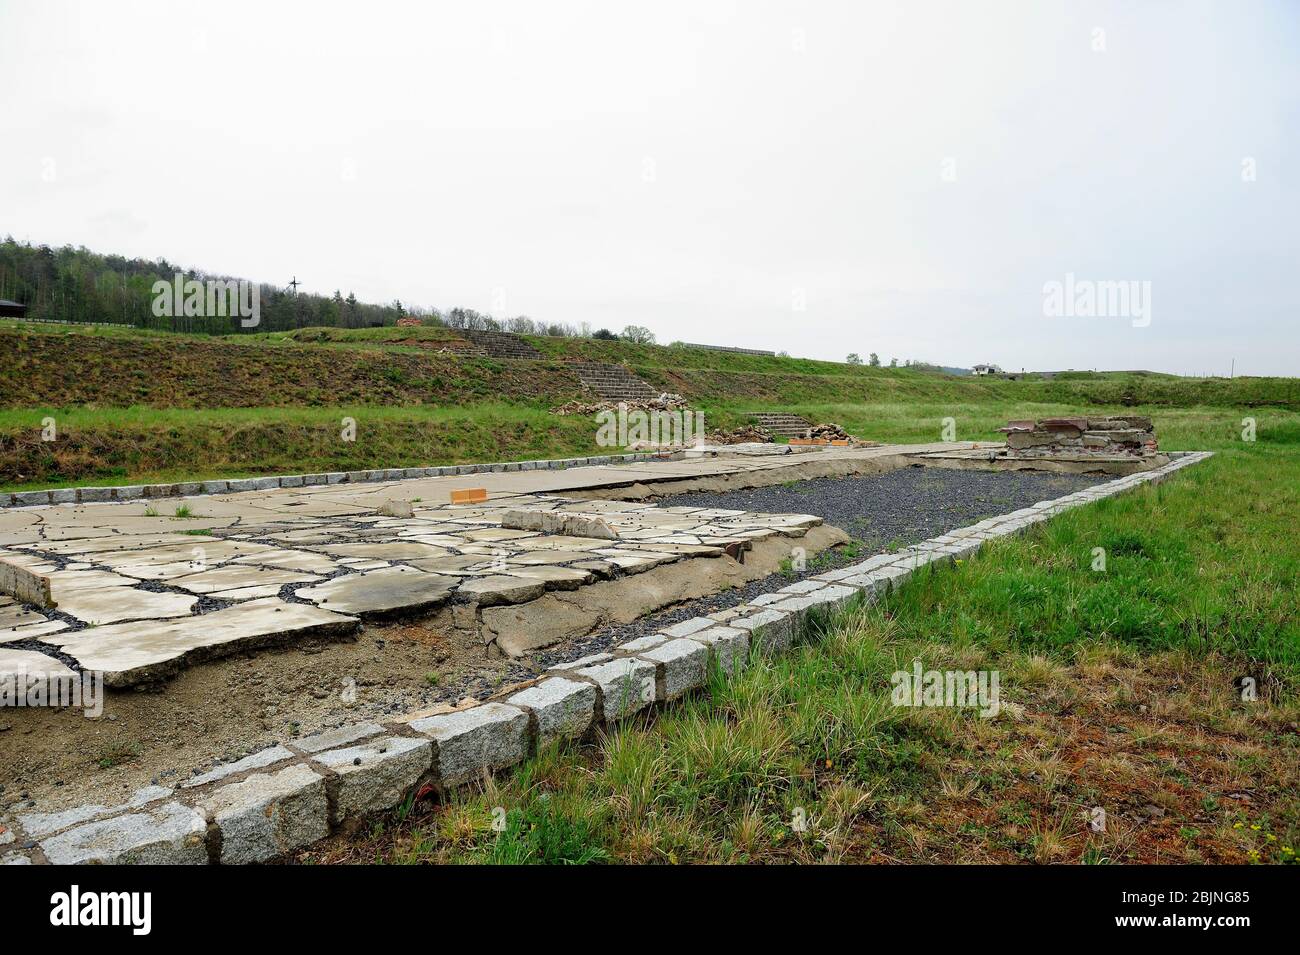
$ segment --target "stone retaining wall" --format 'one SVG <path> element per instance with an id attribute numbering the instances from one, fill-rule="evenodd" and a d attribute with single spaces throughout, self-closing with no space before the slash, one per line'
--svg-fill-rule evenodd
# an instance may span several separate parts
<path id="1" fill-rule="evenodd" d="M 704 687 L 711 665 L 734 675 L 756 653 L 786 653 L 810 615 L 829 615 L 858 601 L 879 599 L 926 565 L 972 556 L 984 542 L 1025 530 L 1059 513 L 1166 477 L 1211 455 L 1188 451 L 1161 468 L 1131 475 L 944 534 L 903 550 L 802 580 L 741 606 L 681 622 L 654 634 L 627 641 L 606 652 L 555 667 L 528 685 L 475 705 L 383 724 L 362 722 L 272 747 L 183 782 L 174 789 L 147 787 L 119 806 L 83 806 L 62 812 L 18 814 L 0 836 L 0 864 L 135 863 L 255 863 L 285 856 L 362 817 L 392 809 L 411 796 L 448 790 L 514 765 L 553 740 L 583 738 L 601 724 L 615 721 Z"/>
<path id="2" fill-rule="evenodd" d="M 607 465 L 677 457 L 680 453 L 639 452 L 578 458 L 554 459 L 400 469 L 384 469 L 274 476 L 241 479 L 142 485 L 68 488 L 19 492 L 0 492 L 0 507 L 93 503 L 174 497 L 346 483 L 377 482 L 436 477 L 535 470 L 562 470 L 570 468 Z"/>

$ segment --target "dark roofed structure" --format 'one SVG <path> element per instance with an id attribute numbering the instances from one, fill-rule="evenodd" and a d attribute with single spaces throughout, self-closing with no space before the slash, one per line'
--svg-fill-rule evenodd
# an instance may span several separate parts
<path id="1" fill-rule="evenodd" d="M 0 299 L 0 317 L 10 317 L 23 318 L 26 316 L 27 306 L 23 304 L 9 300 Z"/>

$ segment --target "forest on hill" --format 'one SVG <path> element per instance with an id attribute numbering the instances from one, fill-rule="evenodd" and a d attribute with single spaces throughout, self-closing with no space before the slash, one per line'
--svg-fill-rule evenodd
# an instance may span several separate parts
<path id="1" fill-rule="evenodd" d="M 26 304 L 28 320 L 128 325 L 149 329 L 227 334 L 240 329 L 239 321 L 228 317 L 160 316 L 154 315 L 154 284 L 160 281 L 171 283 L 177 274 L 200 281 L 235 278 L 181 267 L 162 258 L 152 261 L 64 246 L 32 245 L 7 237 L 0 244 L 0 297 Z M 379 305 L 359 302 L 353 294 L 323 296 L 260 284 L 260 331 L 283 330 L 316 325 L 360 328 L 394 323 L 404 313 L 399 304 Z"/>
<path id="2" fill-rule="evenodd" d="M 154 314 L 155 282 L 172 283 L 178 274 L 189 280 L 237 281 L 241 278 L 182 267 L 162 258 L 151 260 L 98 253 L 81 247 L 34 245 L 6 237 L 0 244 L 0 298 L 26 304 L 28 320 L 125 325 L 161 331 L 219 334 L 284 331 L 308 327 L 364 328 L 390 326 L 407 315 L 421 318 L 425 323 L 460 328 L 552 336 L 614 338 L 613 332 L 560 323 L 540 323 L 523 316 L 501 319 L 466 308 L 439 309 L 408 306 L 399 301 L 383 304 L 360 302 L 352 292 L 345 295 L 338 289 L 330 297 L 259 282 L 260 319 L 255 327 L 242 327 L 238 318 Z M 645 329 L 629 328 L 637 341 L 653 341 L 653 336 Z"/>

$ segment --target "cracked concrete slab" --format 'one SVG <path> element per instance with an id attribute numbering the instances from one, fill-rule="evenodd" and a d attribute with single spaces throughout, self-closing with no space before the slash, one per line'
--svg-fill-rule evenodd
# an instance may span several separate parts
<path id="1" fill-rule="evenodd" d="M 28 606 L 6 597 L 0 597 L 0 634 L 7 630 L 17 627 L 45 621 L 46 617 Z"/>
<path id="2" fill-rule="evenodd" d="M 457 593 L 466 596 L 483 606 L 522 603 L 536 598 L 542 595 L 546 588 L 545 582 L 535 578 L 516 577 L 504 575 L 492 575 L 473 579 L 461 584 Z"/>
<path id="3" fill-rule="evenodd" d="M 0 648 L 0 680 L 7 680 L 20 675 L 41 675 L 47 677 L 71 677 L 75 675 L 73 670 L 55 658 L 35 651 Z"/>
<path id="4" fill-rule="evenodd" d="M 132 587 L 110 585 L 91 589 L 66 591 L 58 602 L 60 611 L 88 624 L 101 625 L 130 620 L 162 619 L 189 615 L 199 598 L 193 596 L 136 589 Z"/>
<path id="5" fill-rule="evenodd" d="M 314 574 L 327 575 L 337 569 L 337 564 L 326 556 L 312 552 L 289 549 L 274 548 L 269 550 L 243 557 L 234 558 L 233 563 L 240 564 L 255 564 L 260 566 L 280 568 Z"/>
<path id="6" fill-rule="evenodd" d="M 380 613 L 400 610 L 411 612 L 431 609 L 446 601 L 452 588 L 458 583 L 457 578 L 430 573 L 408 567 L 392 567 L 384 569 L 337 577 L 313 587 L 297 589 L 295 596 L 343 613 Z"/>
<path id="7" fill-rule="evenodd" d="M 69 626 L 66 622 L 58 620 L 49 620 L 37 614 L 32 614 L 38 621 L 0 630 L 0 643 L 5 643 L 36 638 L 46 634 L 65 630 Z"/>
<path id="8" fill-rule="evenodd" d="M 269 598 L 240 604 L 207 614 L 172 620 L 113 625 L 69 633 L 48 634 L 41 639 L 74 658 L 83 669 L 103 671 L 106 686 L 129 686 L 167 676 L 184 662 L 209 659 L 241 650 L 312 636 L 341 636 L 356 630 L 358 619 L 306 605 Z"/>
<path id="9" fill-rule="evenodd" d="M 443 557 L 449 554 L 448 548 L 413 541 L 385 542 L 328 545 L 319 545 L 315 549 L 336 557 L 348 557 L 387 560 L 407 560 L 420 558 L 427 559 Z"/>
<path id="10" fill-rule="evenodd" d="M 205 594 L 242 588 L 275 586 L 277 590 L 285 584 L 305 583 L 318 581 L 320 577 L 313 574 L 255 565 L 231 564 L 187 576 L 175 578 L 169 582 L 174 586 L 198 594 Z"/>

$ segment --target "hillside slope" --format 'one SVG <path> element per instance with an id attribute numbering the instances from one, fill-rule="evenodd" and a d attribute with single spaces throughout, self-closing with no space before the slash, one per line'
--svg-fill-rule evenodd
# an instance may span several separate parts
<path id="1" fill-rule="evenodd" d="M 348 349 L 236 341 L 193 336 L 99 336 L 76 333 L 57 334 L 0 330 L 0 407 L 145 406 L 160 408 L 236 408 L 337 405 L 445 405 L 504 398 L 522 401 L 554 402 L 581 395 L 582 389 L 577 377 L 557 362 L 513 363 L 469 356 L 426 355 L 399 350 Z"/>
<path id="2" fill-rule="evenodd" d="M 1102 406 L 1111 405 L 1273 407 L 1300 410 L 1300 378 L 1183 379 L 1169 376 L 1083 375 L 1066 379 L 1013 381 L 801 359 L 586 339 L 525 337 L 545 358 L 541 360 L 491 359 L 468 354 L 453 330 L 443 328 L 305 329 L 284 333 L 225 337 L 89 332 L 70 326 L 0 325 L 0 407 L 130 406 L 212 408 L 366 405 L 464 404 L 484 399 L 549 405 L 584 395 L 581 383 L 565 363 L 574 360 L 622 363 L 657 389 L 683 394 L 702 406 L 769 408 L 798 403 L 867 402 L 912 400 L 965 402 L 998 400 Z"/>

